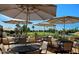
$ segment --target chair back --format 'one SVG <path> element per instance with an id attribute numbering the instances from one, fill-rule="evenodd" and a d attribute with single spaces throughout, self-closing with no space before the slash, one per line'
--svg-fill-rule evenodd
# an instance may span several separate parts
<path id="1" fill-rule="evenodd" d="M 30 42 L 31 37 L 29 35 L 26 41 L 26 42 Z"/>
<path id="2" fill-rule="evenodd" d="M 3 55 L 5 52 L 6 52 L 3 44 L 0 44 L 0 50 Z"/>
<path id="3" fill-rule="evenodd" d="M 63 47 L 65 51 L 71 51 L 72 49 L 73 43 L 71 42 L 67 42 L 66 44 L 65 42 L 63 46 L 65 47 Z"/>
<path id="4" fill-rule="evenodd" d="M 8 39 L 9 38 L 3 38 L 3 44 L 5 45 L 9 45 L 10 43 Z"/>
<path id="5" fill-rule="evenodd" d="M 57 41 L 56 40 L 58 39 L 52 38 L 51 37 L 50 42 L 51 47 L 58 47 Z"/>
<path id="6" fill-rule="evenodd" d="M 47 41 L 43 41 L 42 46 L 41 44 L 41 49 L 44 50 L 48 49 L 47 48 L 48 42 Z"/>
<path id="7" fill-rule="evenodd" d="M 47 53 L 48 43 L 47 41 L 43 41 L 43 42 L 40 48 L 41 49 L 40 53 L 45 54 Z"/>

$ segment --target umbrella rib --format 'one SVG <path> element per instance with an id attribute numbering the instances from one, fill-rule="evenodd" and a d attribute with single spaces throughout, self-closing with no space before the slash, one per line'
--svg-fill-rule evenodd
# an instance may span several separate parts
<path id="1" fill-rule="evenodd" d="M 44 12 L 44 13 L 48 14 L 52 16 L 52 15 L 47 12 L 44 11 L 38 8 L 35 9 L 37 9 Z"/>
<path id="2" fill-rule="evenodd" d="M 15 18 L 25 10 L 24 8 L 23 10 L 18 13 L 18 14 L 13 17 L 14 18 Z"/>
<path id="3" fill-rule="evenodd" d="M 36 12 L 34 11 L 32 12 L 34 12 L 42 19 L 44 20 L 44 18 Z"/>
<path id="4" fill-rule="evenodd" d="M 17 8 L 13 8 L 11 9 L 4 9 L 0 10 L 0 12 L 5 11 L 11 10 L 14 9 L 19 9 Z"/>

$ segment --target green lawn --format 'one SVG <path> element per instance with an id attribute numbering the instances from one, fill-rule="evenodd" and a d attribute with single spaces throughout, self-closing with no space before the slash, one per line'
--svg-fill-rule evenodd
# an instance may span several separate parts
<path id="1" fill-rule="evenodd" d="M 33 36 L 35 35 L 35 33 L 40 36 L 42 36 L 53 35 L 53 33 L 47 32 L 28 32 L 28 35 Z"/>

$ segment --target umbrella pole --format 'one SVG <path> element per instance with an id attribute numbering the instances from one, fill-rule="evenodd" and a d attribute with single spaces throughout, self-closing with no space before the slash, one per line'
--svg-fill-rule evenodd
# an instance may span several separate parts
<path id="1" fill-rule="evenodd" d="M 27 9 L 26 18 L 26 30 L 27 28 L 27 23 L 29 19 L 29 10 L 27 5 Z M 26 36 L 27 34 L 27 29 L 26 31 Z"/>
<path id="2" fill-rule="evenodd" d="M 44 37 L 45 35 L 45 25 L 44 27 Z"/>
<path id="3" fill-rule="evenodd" d="M 49 35 L 51 35 L 51 31 L 49 31 Z M 51 29 L 53 29 L 52 27 Z"/>
<path id="4" fill-rule="evenodd" d="M 54 32 L 56 35 L 56 25 L 53 25 Z"/>
<path id="5" fill-rule="evenodd" d="M 65 18 L 64 20 L 64 39 L 65 37 Z"/>
<path id="6" fill-rule="evenodd" d="M 54 25 L 54 29 L 56 37 L 57 39 L 57 36 L 56 25 Z"/>

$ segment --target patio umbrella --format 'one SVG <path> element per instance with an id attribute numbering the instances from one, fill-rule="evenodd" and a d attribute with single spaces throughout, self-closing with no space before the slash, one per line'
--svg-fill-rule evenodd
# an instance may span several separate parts
<path id="1" fill-rule="evenodd" d="M 60 23 L 57 19 L 57 17 L 55 17 L 53 18 L 48 20 L 47 22 L 55 24 L 53 25 L 54 29 L 56 30 L 56 24 Z M 55 30 L 55 33 L 57 32 Z"/>
<path id="2" fill-rule="evenodd" d="M 25 20 L 17 19 L 11 19 L 13 20 L 3 21 L 5 23 L 16 24 L 26 24 L 26 21 Z M 27 22 L 28 24 L 32 24 L 32 22 Z M 18 28 L 20 28 L 19 26 Z"/>
<path id="3" fill-rule="evenodd" d="M 53 18 L 53 16 L 56 16 L 56 5 L 54 5 L 48 4 L 50 5 L 46 4 L 1 4 L 0 7 L 0 13 L 11 17 L 14 18 L 18 19 L 22 19 L 26 20 L 26 25 L 27 23 L 30 19 L 31 20 L 45 20 Z M 26 26 L 26 27 L 27 27 L 28 26 Z"/>
<path id="4" fill-rule="evenodd" d="M 42 23 L 35 24 L 33 25 L 39 26 L 43 26 L 44 28 L 44 35 L 45 33 L 45 27 L 54 26 L 54 24 L 46 22 L 42 22 Z"/>
<path id="5" fill-rule="evenodd" d="M 44 20 L 49 19 L 54 17 L 52 16 L 56 16 L 56 5 L 52 5 L 42 4 L 1 4 L 0 7 L 0 13 L 17 19 L 31 20 L 41 20 L 39 19 Z"/>
<path id="6" fill-rule="evenodd" d="M 16 24 L 26 24 L 26 21 L 25 20 L 15 19 L 11 19 L 13 20 L 3 21 L 5 23 Z M 28 24 L 32 24 L 32 22 L 27 22 Z"/>
<path id="7" fill-rule="evenodd" d="M 4 31 L 14 31 L 14 29 L 10 28 L 3 28 Z"/>
<path id="8" fill-rule="evenodd" d="M 53 18 L 53 20 L 49 20 L 47 21 L 52 23 L 55 19 L 57 22 L 55 23 L 60 24 L 64 24 L 64 35 L 65 33 L 65 24 L 71 24 L 77 22 L 79 22 L 79 17 L 69 16 L 63 16 L 65 17 L 61 17 Z"/>
<path id="9" fill-rule="evenodd" d="M 57 24 L 64 24 L 64 28 L 65 28 L 65 24 L 68 24 L 73 23 L 69 20 L 65 20 L 67 19 L 63 20 L 65 19 L 59 17 L 55 17 L 55 18 L 49 20 L 46 22 Z"/>

